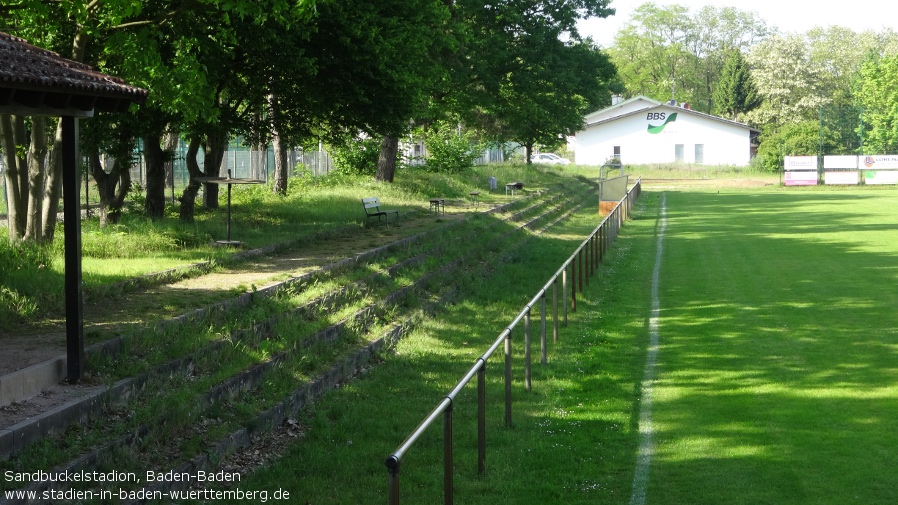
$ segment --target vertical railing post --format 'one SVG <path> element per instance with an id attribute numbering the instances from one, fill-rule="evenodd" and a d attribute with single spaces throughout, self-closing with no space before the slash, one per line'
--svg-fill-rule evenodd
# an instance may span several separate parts
<path id="1" fill-rule="evenodd" d="M 399 488 L 400 490 L 399 481 L 400 464 L 398 461 L 394 467 L 389 468 L 389 505 L 399 505 Z"/>
<path id="2" fill-rule="evenodd" d="M 553 283 L 553 343 L 558 341 L 559 316 L 558 311 L 558 278 L 556 277 Z"/>
<path id="3" fill-rule="evenodd" d="M 505 339 L 505 343 L 504 347 L 505 353 L 505 424 L 506 428 L 510 428 L 512 425 L 511 398 L 512 387 L 512 371 L 511 362 L 512 358 L 511 335 L 511 330 L 509 329 Z"/>
<path id="4" fill-rule="evenodd" d="M 584 245 L 585 258 L 584 258 L 586 274 L 585 284 L 588 286 L 592 272 L 591 267 L 591 240 L 592 239 L 588 238 Z"/>
<path id="5" fill-rule="evenodd" d="M 600 229 L 599 257 L 600 263 L 604 258 L 605 241 L 606 229 L 606 224 L 603 224 Z"/>
<path id="6" fill-rule="evenodd" d="M 599 242 L 599 235 L 601 231 L 597 230 L 594 235 L 595 240 L 594 241 L 594 248 L 595 252 L 593 258 L 594 256 L 594 266 L 595 270 L 598 270 L 600 263 Z"/>
<path id="7" fill-rule="evenodd" d="M 576 312 L 577 304 L 577 300 L 576 296 L 577 290 L 576 266 L 577 260 L 575 256 L 571 262 L 571 287 L 570 291 L 571 297 L 571 312 Z M 567 317 L 565 317 L 565 324 L 567 324 Z M 564 314 L 567 316 L 567 313 Z"/>
<path id="8" fill-rule="evenodd" d="M 547 363 L 547 332 L 546 309 L 545 290 L 541 297 L 540 309 L 541 313 L 541 364 L 544 365 Z"/>
<path id="9" fill-rule="evenodd" d="M 563 323 L 566 328 L 568 322 L 568 307 L 569 305 L 567 300 L 568 292 L 568 284 L 567 265 L 565 265 L 562 274 L 562 289 Z"/>
<path id="10" fill-rule="evenodd" d="M 454 469 L 453 438 L 453 414 L 454 402 L 450 402 L 444 413 L 444 505 L 453 505 L 454 501 Z"/>
<path id="11" fill-rule="evenodd" d="M 578 276 L 579 292 L 583 294 L 584 286 L 584 275 L 583 271 L 584 267 L 583 254 L 583 249 L 581 248 L 578 253 Z"/>
<path id="12" fill-rule="evenodd" d="M 486 387 L 485 374 L 486 362 L 482 360 L 481 366 L 477 374 L 478 402 L 478 475 L 482 476 L 485 472 L 486 444 Z"/>
<path id="13" fill-rule="evenodd" d="M 525 366 L 525 388 L 528 392 L 532 389 L 531 378 L 531 310 L 529 306 L 526 311 L 524 320 L 525 324 L 525 346 L 524 350 Z"/>

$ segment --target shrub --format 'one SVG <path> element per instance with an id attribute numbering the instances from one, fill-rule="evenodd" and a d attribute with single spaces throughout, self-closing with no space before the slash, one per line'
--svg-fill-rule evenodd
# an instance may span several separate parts
<path id="1" fill-rule="evenodd" d="M 474 160 L 480 157 L 482 149 L 471 131 L 460 132 L 457 125 L 446 122 L 440 122 L 430 128 L 425 137 L 425 144 L 427 151 L 427 157 L 425 161 L 425 169 L 431 172 L 448 173 L 464 173 L 472 168 Z"/>
<path id="2" fill-rule="evenodd" d="M 377 163 L 380 154 L 381 142 L 379 139 L 354 139 L 349 139 L 341 145 L 332 145 L 330 151 L 335 168 L 335 172 L 350 175 L 375 175 L 376 171 Z"/>

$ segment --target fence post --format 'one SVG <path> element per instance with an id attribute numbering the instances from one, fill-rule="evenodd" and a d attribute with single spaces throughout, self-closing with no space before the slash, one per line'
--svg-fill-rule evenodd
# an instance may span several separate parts
<path id="1" fill-rule="evenodd" d="M 444 413 L 444 505 L 453 505 L 454 501 L 454 471 L 453 438 L 453 418 L 454 400 L 450 402 Z"/>
<path id="2" fill-rule="evenodd" d="M 399 475 L 401 463 L 397 461 L 394 467 L 389 468 L 389 505 L 399 505 Z"/>
<path id="3" fill-rule="evenodd" d="M 486 362 L 481 360 L 481 366 L 478 372 L 478 458 L 478 475 L 482 476 L 485 472 L 486 442 L 486 387 L 485 374 Z"/>
<path id="4" fill-rule="evenodd" d="M 578 274 L 579 292 L 583 294 L 584 286 L 584 275 L 583 270 L 584 268 L 583 249 L 581 248 L 578 253 Z"/>
<path id="5" fill-rule="evenodd" d="M 547 363 L 547 332 L 546 309 L 545 291 L 544 291 L 541 298 L 541 305 L 540 309 L 541 313 L 541 364 L 544 365 Z"/>
<path id="6" fill-rule="evenodd" d="M 562 289 L 563 323 L 566 328 L 568 322 L 568 305 L 567 298 L 568 288 L 567 265 L 565 265 L 562 274 Z"/>
<path id="7" fill-rule="evenodd" d="M 600 232 L 596 231 L 594 235 L 595 240 L 594 241 L 594 266 L 595 270 L 598 270 L 600 264 L 600 260 L 599 243 L 600 243 L 599 236 Z"/>
<path id="8" fill-rule="evenodd" d="M 553 283 L 553 342 L 557 342 L 558 340 L 558 278 L 556 277 Z"/>
<path id="9" fill-rule="evenodd" d="M 525 347 L 524 352 L 525 356 L 525 389 L 530 392 L 532 388 L 531 379 L 531 310 L 529 306 L 526 311 L 524 320 L 525 324 Z"/>
<path id="10" fill-rule="evenodd" d="M 589 285 L 592 274 L 592 270 L 591 263 L 592 265 L 591 256 L 591 237 L 586 240 L 585 246 L 585 256 L 584 260 L 585 262 L 586 276 L 585 283 L 587 287 Z"/>
<path id="11" fill-rule="evenodd" d="M 510 428 L 512 425 L 511 398 L 512 373 L 511 360 L 511 330 L 509 329 L 505 339 L 505 392 L 505 424 L 506 428 Z"/>
<path id="12" fill-rule="evenodd" d="M 575 257 L 571 263 L 571 290 L 570 288 L 571 295 L 571 312 L 576 312 L 576 301 L 577 285 L 576 268 L 577 258 Z M 567 317 L 565 317 L 565 325 L 567 322 Z M 567 316 L 567 313 L 564 314 Z"/>

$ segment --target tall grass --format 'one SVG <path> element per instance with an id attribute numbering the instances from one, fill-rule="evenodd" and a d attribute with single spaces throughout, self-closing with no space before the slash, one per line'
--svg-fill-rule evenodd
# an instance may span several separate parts
<path id="1" fill-rule="evenodd" d="M 495 175 L 501 184 L 513 180 L 524 180 L 532 190 L 548 186 L 560 180 L 561 174 L 545 167 L 530 167 L 509 164 L 478 167 L 462 174 L 434 174 L 410 168 L 399 171 L 393 184 L 376 182 L 371 177 L 333 174 L 327 176 L 291 178 L 287 197 L 276 196 L 268 185 L 248 186 L 237 185 L 232 188 L 231 235 L 249 248 L 307 243 L 323 231 L 354 228 L 366 224 L 360 201 L 363 197 L 380 196 L 384 206 L 399 209 L 405 217 L 425 214 L 428 199 L 436 197 L 465 200 L 471 190 L 482 190 L 487 201 L 487 179 Z M 200 261 L 228 259 L 235 251 L 210 246 L 213 241 L 225 238 L 227 232 L 226 191 L 221 191 L 218 210 L 198 209 L 193 223 L 182 223 L 177 218 L 177 207 L 169 208 L 165 219 L 158 221 L 146 220 L 136 206 L 129 207 L 118 224 L 100 227 L 96 217 L 83 222 L 82 232 L 83 276 L 86 287 L 100 294 L 105 287 L 136 276 L 186 266 Z M 61 311 L 63 300 L 63 235 L 60 228 L 55 242 L 43 250 L 46 257 L 39 260 L 16 263 L 4 256 L 0 258 L 5 274 L 0 280 L 0 305 L 9 317 L 0 318 L 0 324 L 31 321 L 53 312 Z M 502 199 L 502 193 L 495 193 L 495 199 Z M 0 235 L 6 236 L 6 230 L 0 227 Z M 9 246 L 0 245 L 3 250 L 12 251 Z"/>

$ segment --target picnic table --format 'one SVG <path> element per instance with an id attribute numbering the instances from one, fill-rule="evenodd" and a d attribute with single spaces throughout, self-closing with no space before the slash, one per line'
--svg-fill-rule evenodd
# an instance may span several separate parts
<path id="1" fill-rule="evenodd" d="M 236 247 L 242 245 L 242 242 L 231 239 L 231 189 L 233 184 L 261 184 L 266 181 L 255 179 L 251 179 L 231 178 L 231 170 L 227 170 L 227 177 L 198 177 L 193 180 L 207 184 L 227 185 L 227 236 L 226 240 L 219 240 L 214 243 L 225 246 Z"/>
<path id="2" fill-rule="evenodd" d="M 510 190 L 510 193 L 514 196 L 516 190 L 522 190 L 524 186 L 524 183 L 519 181 L 513 181 L 515 182 L 510 182 L 505 185 L 506 191 L 506 195 L 508 195 Z"/>
<path id="3" fill-rule="evenodd" d="M 445 214 L 445 198 L 432 198 L 429 200 L 430 204 L 430 210 L 431 214 L 438 215 L 441 213 Z"/>

